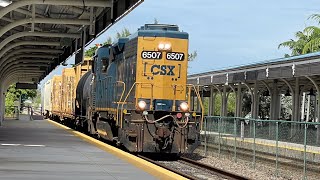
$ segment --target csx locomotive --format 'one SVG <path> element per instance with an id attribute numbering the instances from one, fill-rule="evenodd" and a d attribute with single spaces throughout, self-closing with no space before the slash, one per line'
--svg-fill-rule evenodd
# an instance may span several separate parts
<path id="1" fill-rule="evenodd" d="M 192 94 L 200 95 L 195 87 L 187 85 L 188 53 L 188 33 L 179 31 L 178 25 L 146 24 L 135 33 L 127 38 L 121 38 L 111 45 L 105 45 L 97 49 L 92 61 L 92 69 L 82 76 L 77 85 L 75 101 L 75 121 L 76 127 L 104 139 L 112 141 L 122 145 L 132 152 L 181 153 L 190 153 L 199 145 L 199 134 L 202 121 L 203 113 L 191 111 L 189 105 L 194 99 Z"/>

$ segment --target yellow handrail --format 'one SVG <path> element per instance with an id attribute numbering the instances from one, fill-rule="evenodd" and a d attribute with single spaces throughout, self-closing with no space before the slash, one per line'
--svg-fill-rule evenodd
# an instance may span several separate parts
<path id="1" fill-rule="evenodd" d="M 117 120 L 116 123 L 118 126 L 119 122 L 119 104 L 120 104 L 126 89 L 126 86 L 124 82 L 122 81 L 117 81 L 117 83 L 119 83 L 123 84 L 123 90 L 120 98 L 117 104 L 117 109 L 116 116 Z"/>
<path id="2" fill-rule="evenodd" d="M 190 84 L 188 84 L 188 86 L 192 86 L 193 87 L 196 94 L 198 98 L 197 98 L 200 104 L 201 108 L 201 119 L 200 126 L 200 130 L 202 130 L 202 126 L 204 117 L 204 108 L 201 97 L 199 93 L 199 92 L 195 86 L 196 85 Z M 198 87 L 199 89 L 199 86 Z"/>
<path id="3" fill-rule="evenodd" d="M 134 82 L 134 83 L 131 87 L 125 98 L 121 104 L 122 104 L 121 109 L 120 123 L 120 127 L 122 128 L 123 116 L 123 107 L 128 98 L 132 91 L 134 87 L 138 84 L 138 85 L 145 84 L 150 84 L 152 87 L 152 95 L 150 104 L 150 108 L 152 106 L 153 96 L 153 85 L 152 83 L 138 82 Z M 136 105 L 137 105 L 138 98 L 136 98 L 135 106 Z"/>

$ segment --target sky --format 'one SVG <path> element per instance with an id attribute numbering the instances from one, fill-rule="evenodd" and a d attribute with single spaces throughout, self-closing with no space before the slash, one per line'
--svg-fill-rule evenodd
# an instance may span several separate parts
<path id="1" fill-rule="evenodd" d="M 97 39 L 87 46 L 87 49 L 97 43 L 104 43 L 108 37 L 114 38 L 117 32 L 120 32 L 124 28 L 128 28 L 132 33 L 136 32 L 139 27 L 147 23 L 153 23 L 155 18 L 161 23 L 178 25 L 182 31 L 189 33 L 189 52 L 197 51 L 198 56 L 195 61 L 191 62 L 188 74 L 192 74 L 242 65 L 283 57 L 285 53 L 291 54 L 287 48 L 277 49 L 280 43 L 294 38 L 294 33 L 303 29 L 307 26 L 316 24 L 318 22 L 308 19 L 311 14 L 320 13 L 319 0 L 270 0 L 266 1 L 250 0 L 203 0 L 199 1 L 191 0 L 145 0 L 143 3 L 101 35 Z M 44 82 L 54 74 L 61 74 L 62 67 L 57 67 Z M 72 56 L 67 62 L 71 63 L 75 60 Z"/>

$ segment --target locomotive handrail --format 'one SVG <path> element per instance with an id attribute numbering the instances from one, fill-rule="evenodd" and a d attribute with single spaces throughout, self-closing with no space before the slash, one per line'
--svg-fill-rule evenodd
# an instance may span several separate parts
<path id="1" fill-rule="evenodd" d="M 123 114 L 122 111 L 123 113 L 123 108 L 124 104 L 127 100 L 131 92 L 136 85 L 137 84 L 148 84 L 152 85 L 152 83 L 138 82 L 134 82 L 134 83 L 131 87 L 124 100 L 122 103 L 121 110 L 120 122 L 120 126 L 122 129 L 122 124 Z M 136 98 L 136 102 L 135 105 L 137 105 L 137 99 L 139 98 Z"/>
<path id="2" fill-rule="evenodd" d="M 177 88 L 179 85 L 175 84 L 173 86 L 174 92 L 174 96 L 172 110 L 173 111 L 177 110 L 176 109 L 176 96 Z M 185 86 L 181 85 L 180 85 L 182 88 Z M 188 103 L 189 105 L 189 102 Z"/>
<path id="3" fill-rule="evenodd" d="M 199 93 L 199 92 L 195 86 L 196 85 L 191 84 L 187 84 L 187 86 L 189 86 L 193 87 L 195 92 L 197 96 L 198 101 L 200 102 L 201 110 L 201 119 L 200 126 L 200 130 L 202 130 L 202 127 L 204 115 L 204 109 L 201 97 Z M 199 86 L 198 87 L 199 89 Z M 189 95 L 190 97 L 190 94 Z"/>
<path id="4" fill-rule="evenodd" d="M 117 113 L 116 111 L 117 115 L 116 117 L 117 119 L 117 126 L 119 123 L 119 106 L 125 92 L 126 88 L 126 86 L 124 82 L 122 81 L 117 81 L 117 83 L 119 83 L 123 84 L 123 90 L 120 98 L 117 104 Z"/>

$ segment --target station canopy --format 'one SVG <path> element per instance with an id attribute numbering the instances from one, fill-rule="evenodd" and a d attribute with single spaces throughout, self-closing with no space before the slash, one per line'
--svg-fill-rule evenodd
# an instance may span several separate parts
<path id="1" fill-rule="evenodd" d="M 76 54 L 76 63 L 81 62 L 83 57 L 83 47 L 110 27 L 116 22 L 129 13 L 143 2 L 143 0 L 11 0 L 0 0 L 0 76 L 0 86 L 7 86 L 15 82 L 37 83 L 41 80 L 60 64 L 65 61 L 68 57 L 74 53 Z"/>

